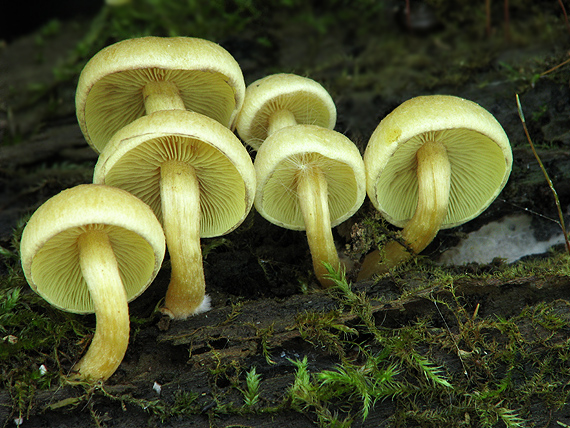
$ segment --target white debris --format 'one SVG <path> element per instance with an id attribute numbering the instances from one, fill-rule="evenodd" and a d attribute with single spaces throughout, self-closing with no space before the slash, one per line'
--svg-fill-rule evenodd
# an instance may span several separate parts
<path id="1" fill-rule="evenodd" d="M 459 265 L 473 262 L 485 264 L 490 263 L 497 257 L 505 259 L 508 264 L 528 255 L 545 253 L 554 245 L 565 242 L 561 232 L 543 241 L 538 241 L 535 237 L 531 224 L 532 216 L 525 214 L 518 214 L 505 217 L 499 221 L 490 223 L 471 233 L 459 245 L 444 252 L 439 261 L 445 264 L 454 264 Z"/>

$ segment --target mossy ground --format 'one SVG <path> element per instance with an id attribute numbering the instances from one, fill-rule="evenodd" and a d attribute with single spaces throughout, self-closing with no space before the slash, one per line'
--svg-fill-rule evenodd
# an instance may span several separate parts
<path id="1" fill-rule="evenodd" d="M 487 34 L 484 2 L 433 0 L 411 3 L 411 29 L 407 28 L 402 2 L 332 1 L 325 7 L 312 2 L 284 0 L 271 4 L 256 1 L 176 2 L 140 0 L 135 7 L 105 8 L 82 20 L 53 20 L 29 35 L 10 40 L 0 51 L 0 131 L 2 138 L 0 157 L 0 257 L 0 422 L 5 426 L 85 426 L 86 417 L 93 426 L 327 426 L 417 426 L 550 427 L 570 426 L 568 399 L 570 379 L 570 296 L 569 257 L 560 249 L 515 263 L 440 267 L 436 257 L 464 234 L 489 221 L 525 209 L 534 213 L 537 226 L 547 233 L 557 214 L 550 192 L 530 150 L 517 113 L 515 94 L 520 94 L 530 132 L 565 207 L 570 201 L 569 67 L 540 75 L 566 60 L 570 37 L 561 6 L 554 1 L 510 0 L 509 34 L 505 34 L 502 2 L 491 2 L 491 33 Z M 442 232 L 421 257 L 375 282 L 352 283 L 352 271 L 331 291 L 317 290 L 304 234 L 274 227 L 253 212 L 239 229 L 225 237 L 203 241 L 207 282 L 215 309 L 185 322 L 169 322 L 156 311 L 169 277 L 168 261 L 150 290 L 130 305 L 132 334 L 129 349 L 117 373 L 105 384 L 71 384 L 63 377 L 88 346 L 95 319 L 64 313 L 52 308 L 28 288 L 18 263 L 18 239 L 27 216 L 46 199 L 65 188 L 90 181 L 95 157 L 84 141 L 75 120 L 73 98 L 77 76 L 86 60 L 104 46 L 122 38 L 149 35 L 188 35 L 212 39 L 228 49 L 242 66 L 247 83 L 274 72 L 293 72 L 316 79 L 331 91 L 339 112 L 337 127 L 362 149 L 378 121 L 401 102 L 419 94 L 450 93 L 477 101 L 496 116 L 510 137 L 515 159 L 512 177 L 497 201 L 481 217 L 457 229 Z M 366 202 L 356 216 L 335 230 L 335 236 L 354 260 L 394 233 Z"/>

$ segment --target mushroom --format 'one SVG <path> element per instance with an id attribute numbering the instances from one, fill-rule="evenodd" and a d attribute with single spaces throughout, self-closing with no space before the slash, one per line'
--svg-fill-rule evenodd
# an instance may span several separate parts
<path id="1" fill-rule="evenodd" d="M 387 244 L 382 251 L 375 250 L 365 257 L 358 279 L 367 279 L 375 274 L 384 273 L 423 250 L 434 238 L 439 229 L 455 227 L 476 217 L 484 211 L 498 195 L 508 180 L 512 166 L 512 154 L 508 138 L 498 121 L 487 111 L 476 103 L 458 97 L 442 95 L 415 97 L 403 103 L 382 120 L 372 135 L 364 154 L 367 178 L 367 192 L 373 204 L 388 221 L 398 227 L 403 227 L 401 236 L 408 249 L 394 241 Z"/>
<path id="2" fill-rule="evenodd" d="M 163 226 L 171 262 L 171 279 L 167 292 L 163 312 L 176 319 L 182 319 L 209 309 L 209 299 L 205 293 L 205 284 L 200 243 L 200 237 L 214 237 L 228 233 L 242 223 L 252 207 L 256 184 L 255 171 L 249 154 L 234 133 L 216 121 L 201 114 L 180 110 L 158 111 L 138 119 L 120 130 L 114 135 L 100 155 L 94 171 L 94 182 L 119 187 L 130 192 L 148 204 L 160 219 Z"/>
<path id="3" fill-rule="evenodd" d="M 140 117 L 158 110 L 182 109 L 201 113 L 233 129 L 237 115 L 243 103 L 245 88 L 242 72 L 237 62 L 224 48 L 210 41 L 188 37 L 142 37 L 120 41 L 103 49 L 90 59 L 82 71 L 78 83 L 76 95 L 76 111 L 78 122 L 87 141 L 94 150 L 100 153 L 114 133 Z"/>
<path id="4" fill-rule="evenodd" d="M 340 269 L 340 264 L 331 229 L 353 215 L 362 204 L 366 195 L 364 163 L 358 149 L 347 137 L 333 130 L 313 125 L 297 125 L 283 128 L 271 134 L 260 147 L 254 162 L 258 183 L 255 199 L 255 207 L 262 216 L 272 223 L 285 228 L 296 230 L 306 230 L 307 237 L 316 276 L 323 287 L 330 287 L 334 282 L 327 277 L 328 272 L 323 262 L 330 264 L 334 269 Z"/>
<path id="5" fill-rule="evenodd" d="M 80 378 L 91 380 L 104 380 L 113 374 L 123 359 L 129 340 L 129 323 L 128 302 L 140 295 L 149 285 L 159 271 L 165 252 L 165 238 L 160 224 L 151 209 L 141 201 L 127 192 L 113 187 L 91 184 L 84 184 L 65 190 L 48 200 L 32 215 L 23 232 L 20 249 L 22 266 L 26 278 L 32 289 L 53 305 L 63 310 L 76 313 L 96 313 L 96 330 L 88 351 L 73 368 Z"/>
<path id="6" fill-rule="evenodd" d="M 318 83 L 311 79 L 292 74 L 281 73 L 267 76 L 252 83 L 246 89 L 244 103 L 237 120 L 236 128 L 239 135 L 244 142 L 256 151 L 267 137 L 277 130 L 286 126 L 301 124 L 310 124 L 333 129 L 336 122 L 336 108 L 330 94 Z"/>

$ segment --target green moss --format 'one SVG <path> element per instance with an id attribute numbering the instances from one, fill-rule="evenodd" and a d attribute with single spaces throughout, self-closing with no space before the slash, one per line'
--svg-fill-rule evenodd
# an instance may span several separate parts
<path id="1" fill-rule="evenodd" d="M 346 354 L 346 348 L 353 345 L 350 339 L 352 339 L 359 334 L 356 329 L 348 326 L 340 320 L 341 312 L 337 310 L 325 313 L 319 312 L 306 312 L 298 314 L 296 318 L 296 327 L 299 331 L 302 338 L 316 347 L 321 347 L 343 359 Z"/>
<path id="2" fill-rule="evenodd" d="M 76 316 L 53 310 L 22 284 L 22 288 L 0 288 L 0 368 L 1 374 L 0 388 L 8 391 L 13 400 L 12 412 L 22 417 L 26 417 L 33 405 L 36 392 L 57 387 L 60 383 L 61 374 L 68 371 L 73 362 L 68 360 L 68 355 L 77 355 L 82 348 L 81 339 L 87 338 L 88 332 Z"/>

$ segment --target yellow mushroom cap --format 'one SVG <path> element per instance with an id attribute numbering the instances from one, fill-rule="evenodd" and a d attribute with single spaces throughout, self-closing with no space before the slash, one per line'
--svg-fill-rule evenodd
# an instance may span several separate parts
<path id="1" fill-rule="evenodd" d="M 362 204 L 366 195 L 365 186 L 365 174 L 363 160 L 356 146 L 347 137 L 333 130 L 311 125 L 298 125 L 284 128 L 269 136 L 262 145 L 257 153 L 254 164 L 258 180 L 255 207 L 261 215 L 271 222 L 282 227 L 295 230 L 304 230 L 305 226 L 296 191 L 296 176 L 300 168 L 317 165 L 323 172 L 327 182 L 331 227 L 338 225 L 354 214 Z"/>
<path id="2" fill-rule="evenodd" d="M 165 253 L 165 240 L 161 225 L 150 208 L 137 198 L 125 191 L 107 186 L 87 184 L 67 189 L 51 198 L 36 210 L 25 227 L 21 241 L 21 258 L 24 274 L 31 287 L 47 301 L 60 309 L 76 313 L 90 313 L 94 310 L 87 286 L 81 272 L 77 240 L 87 227 L 105 231 L 108 235 L 116 258 L 128 301 L 133 300 L 148 287 L 160 269 Z"/>
<path id="3" fill-rule="evenodd" d="M 326 128 L 333 129 L 336 122 L 336 107 L 330 95 L 322 85 L 311 79 L 293 74 L 280 73 L 267 76 L 252 83 L 246 88 L 245 100 L 237 121 L 236 128 L 239 135 L 246 144 L 257 150 L 266 138 L 271 114 L 280 110 L 288 110 L 293 114 L 298 124 L 308 124 L 320 126 Z"/>
<path id="4" fill-rule="evenodd" d="M 451 228 L 475 218 L 491 204 L 506 184 L 512 168 L 512 153 L 508 138 L 498 121 L 486 110 L 474 102 L 453 96 L 439 95 L 415 97 L 403 103 L 381 121 L 370 139 L 364 155 L 367 177 L 367 192 L 373 204 L 389 222 L 403 228 L 414 214 L 418 200 L 416 168 L 416 152 L 428 138 L 435 139 L 445 146 L 451 167 L 450 197 L 448 211 L 441 228 Z"/>
<path id="5" fill-rule="evenodd" d="M 204 114 L 233 129 L 237 115 L 243 103 L 245 92 L 245 84 L 240 67 L 232 55 L 219 45 L 203 39 L 187 37 L 155 37 L 151 36 L 124 40 L 109 46 L 97 53 L 85 66 L 80 76 L 76 94 L 76 111 L 79 124 L 87 141 L 95 151 L 101 152 L 111 137 L 116 131 L 145 114 L 143 87 L 150 82 L 168 81 L 175 85 L 187 110 Z"/>
<path id="6" fill-rule="evenodd" d="M 95 168 L 94 182 L 119 187 L 139 197 L 153 209 L 158 218 L 162 220 L 162 212 L 160 194 L 160 165 L 167 160 L 179 160 L 193 167 L 199 182 L 201 215 L 200 222 L 200 237 L 219 236 L 230 232 L 241 224 L 251 209 L 255 193 L 256 182 L 255 171 L 249 154 L 236 136 L 228 129 L 216 121 L 200 114 L 186 111 L 173 110 L 156 112 L 141 118 L 118 131 L 101 154 Z"/>

